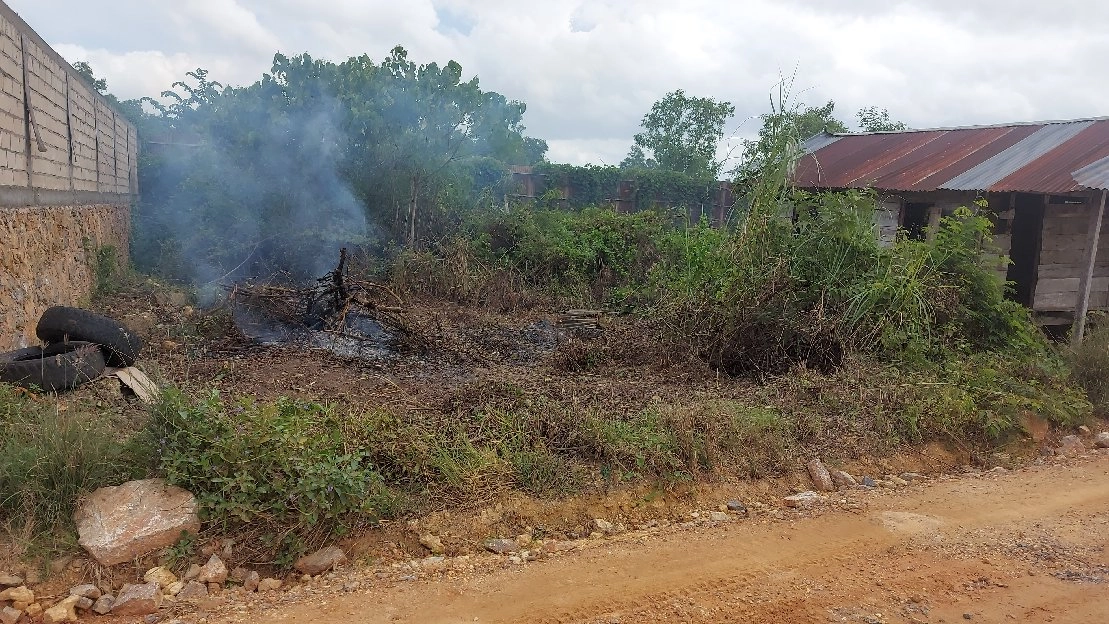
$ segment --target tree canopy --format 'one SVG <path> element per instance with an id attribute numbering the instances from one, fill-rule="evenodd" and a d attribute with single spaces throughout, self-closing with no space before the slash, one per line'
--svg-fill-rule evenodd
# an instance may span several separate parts
<path id="1" fill-rule="evenodd" d="M 691 176 L 716 178 L 723 164 L 715 159 L 718 144 L 723 135 L 724 123 L 734 114 L 735 108 L 731 103 L 704 97 L 689 96 L 682 90 L 676 90 L 654 103 L 642 120 L 643 131 L 634 135 L 634 144 L 621 166 L 627 168 L 654 168 L 683 173 Z"/>
<path id="2" fill-rule="evenodd" d="M 891 120 L 888 110 L 884 109 L 880 109 L 872 106 L 861 109 L 856 114 L 860 128 L 865 132 L 899 131 L 908 129 L 907 125 L 903 122 Z"/>
<path id="3" fill-rule="evenodd" d="M 326 250 L 349 240 L 379 247 L 394 244 L 416 245 L 442 231 L 462 210 L 503 202 L 510 165 L 542 162 L 547 143 L 524 135 L 524 104 L 481 89 L 477 77 L 466 80 L 458 62 L 416 64 L 399 45 L 378 64 L 365 54 L 338 63 L 302 56 L 275 55 L 271 71 L 247 87 L 225 87 L 200 69 L 190 72 L 158 101 L 148 100 L 139 131 L 156 145 L 139 168 L 144 199 L 136 214 L 138 256 L 164 260 L 162 270 L 191 279 L 215 279 L 230 271 L 240 276 L 295 266 L 309 273 L 320 269 L 314 259 L 334 260 Z"/>

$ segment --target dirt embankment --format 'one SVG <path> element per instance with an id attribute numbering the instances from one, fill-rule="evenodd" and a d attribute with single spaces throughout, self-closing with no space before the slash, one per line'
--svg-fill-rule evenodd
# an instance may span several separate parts
<path id="1" fill-rule="evenodd" d="M 582 540 L 538 562 L 520 563 L 492 554 L 432 564 L 427 573 L 412 574 L 404 567 L 359 568 L 326 580 L 295 586 L 281 598 L 257 596 L 255 603 L 218 606 L 207 622 L 278 622 L 304 624 L 331 622 L 861 622 L 1109 622 L 1109 456 L 1098 454 L 1089 459 L 1036 466 L 1013 472 L 943 478 L 900 490 L 851 493 L 851 504 L 799 513 L 763 514 L 713 524 L 634 531 L 608 538 Z"/>

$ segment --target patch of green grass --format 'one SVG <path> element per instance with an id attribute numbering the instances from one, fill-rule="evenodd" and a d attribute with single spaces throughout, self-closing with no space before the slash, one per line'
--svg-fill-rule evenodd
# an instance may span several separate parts
<path id="1" fill-rule="evenodd" d="M 63 409 L 55 398 L 47 396 L 32 396 L 10 385 L 0 383 L 0 513 L 11 529 L 36 534 L 71 528 L 73 512 L 80 496 L 102 486 L 114 485 L 141 474 L 128 448 L 120 444 L 111 428 L 105 426 L 94 409 L 73 404 Z"/>

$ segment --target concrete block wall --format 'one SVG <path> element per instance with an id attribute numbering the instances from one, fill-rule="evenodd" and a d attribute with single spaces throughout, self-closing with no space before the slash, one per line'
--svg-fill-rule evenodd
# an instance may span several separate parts
<path id="1" fill-rule="evenodd" d="M 29 184 L 26 169 L 27 160 L 26 151 L 25 117 L 22 72 L 22 49 L 20 33 L 10 21 L 0 18 L 0 186 Z"/>
<path id="2" fill-rule="evenodd" d="M 117 262 L 126 263 L 131 205 L 138 193 L 137 171 L 138 137 L 134 126 L 90 86 L 7 5 L 0 0 L 0 351 L 39 343 L 33 331 L 42 312 L 51 305 L 80 305 L 88 300 L 94 287 L 97 255 L 107 248 L 115 249 Z"/>

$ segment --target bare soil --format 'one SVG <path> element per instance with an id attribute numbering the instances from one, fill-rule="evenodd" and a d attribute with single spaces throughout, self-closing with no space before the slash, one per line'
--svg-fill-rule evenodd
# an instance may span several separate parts
<path id="1" fill-rule="evenodd" d="M 747 518 L 733 513 L 727 521 L 707 521 L 707 510 L 696 519 L 612 535 L 531 546 L 535 561 L 490 554 L 354 567 L 305 583 L 295 581 L 286 593 L 217 600 L 207 606 L 208 623 L 267 622 L 310 624 L 329 622 L 869 622 L 1106 622 L 1109 612 L 1109 454 L 1093 453 L 1082 459 L 1052 462 L 1007 473 L 990 472 L 938 477 L 897 490 L 855 491 L 833 495 L 828 505 L 808 512 L 765 507 Z"/>

